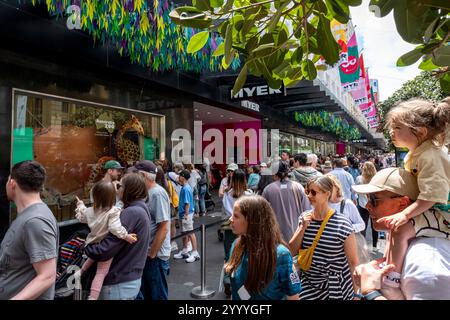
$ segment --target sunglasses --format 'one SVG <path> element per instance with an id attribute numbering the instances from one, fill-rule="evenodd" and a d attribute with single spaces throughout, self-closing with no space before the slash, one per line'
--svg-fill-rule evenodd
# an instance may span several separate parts
<path id="1" fill-rule="evenodd" d="M 375 195 L 376 194 L 368 194 L 368 196 L 370 203 L 373 206 L 371 207 L 375 207 L 377 206 L 377 202 L 387 199 L 400 198 L 404 197 L 402 196 L 396 196 L 380 198 L 376 198 Z"/>
<path id="2" fill-rule="evenodd" d="M 312 196 L 316 196 L 320 191 L 316 191 L 312 189 L 305 189 L 305 191 L 306 195 L 310 195 L 311 194 Z"/>

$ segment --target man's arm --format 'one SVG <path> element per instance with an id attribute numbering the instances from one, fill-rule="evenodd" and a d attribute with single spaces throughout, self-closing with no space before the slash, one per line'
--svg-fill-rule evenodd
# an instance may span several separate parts
<path id="1" fill-rule="evenodd" d="M 10 300 L 33 300 L 38 298 L 52 286 L 53 286 L 56 280 L 56 258 L 45 260 L 38 262 L 32 264 L 37 274 L 35 278 L 30 282 L 17 294 Z"/>
<path id="2" fill-rule="evenodd" d="M 124 240 L 120 239 L 113 235 L 114 234 L 109 233 L 107 237 L 100 242 L 87 245 L 85 249 L 85 252 L 88 257 L 96 261 L 106 261 L 111 259 L 128 243 Z"/>
<path id="3" fill-rule="evenodd" d="M 163 221 L 158 224 L 158 227 L 155 235 L 155 237 L 149 250 L 148 256 L 153 259 L 157 256 L 157 254 L 161 247 L 169 230 L 169 221 Z"/>

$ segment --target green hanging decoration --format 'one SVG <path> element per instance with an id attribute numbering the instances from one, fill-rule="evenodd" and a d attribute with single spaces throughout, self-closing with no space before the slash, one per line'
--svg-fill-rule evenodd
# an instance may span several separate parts
<path id="1" fill-rule="evenodd" d="M 330 112 L 324 111 L 318 112 L 295 112 L 294 117 L 296 122 L 298 122 L 300 127 L 311 128 L 316 128 L 320 130 L 325 132 L 329 132 L 335 135 L 339 138 L 345 140 L 353 140 L 360 139 L 362 135 L 361 134 L 358 128 L 351 126 L 346 120 L 339 117 L 335 116 Z"/>
<path id="2" fill-rule="evenodd" d="M 172 24 L 169 14 L 175 5 L 167 0 L 104 0 L 100 1 L 94 0 L 45 0 L 48 12 L 59 17 L 67 17 L 73 21 L 79 20 L 80 29 L 91 35 L 97 43 L 97 41 L 103 44 L 107 43 L 114 46 L 121 56 L 128 56 L 133 63 L 147 67 L 156 72 L 161 71 L 176 70 L 189 72 L 218 71 L 222 70 L 221 57 L 213 57 L 212 54 L 223 40 L 217 33 L 211 33 L 207 45 L 201 50 L 193 54 L 187 53 L 187 46 L 190 38 L 197 30 Z M 240 64 L 239 59 L 235 57 L 230 68 L 236 70 Z M 76 16 L 76 12 L 68 8 L 74 5 L 80 8 L 80 15 Z M 31 0 L 32 4 L 40 3 L 42 0 Z"/>

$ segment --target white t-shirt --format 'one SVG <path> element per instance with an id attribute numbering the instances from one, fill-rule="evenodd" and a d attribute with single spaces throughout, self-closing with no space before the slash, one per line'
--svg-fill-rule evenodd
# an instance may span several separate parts
<path id="1" fill-rule="evenodd" d="M 401 282 L 401 288 L 406 300 L 450 300 L 450 241 L 442 238 L 432 238 L 418 237 L 412 241 L 409 247 L 405 258 Z"/>

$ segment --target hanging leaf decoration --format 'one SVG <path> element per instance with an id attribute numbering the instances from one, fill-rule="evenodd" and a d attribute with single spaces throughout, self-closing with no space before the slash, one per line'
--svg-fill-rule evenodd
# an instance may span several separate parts
<path id="1" fill-rule="evenodd" d="M 175 70 L 191 72 L 216 71 L 222 70 L 222 57 L 217 57 L 212 54 L 224 40 L 217 33 L 211 32 L 206 45 L 200 50 L 192 54 L 187 53 L 189 39 L 196 34 L 197 30 L 174 24 L 169 17 L 169 12 L 175 8 L 173 4 L 167 0 L 156 0 L 152 1 L 140 0 L 104 0 L 100 1 L 92 0 L 31 0 L 31 4 L 46 3 L 48 12 L 53 16 L 74 18 L 66 13 L 67 8 L 73 5 L 80 6 L 80 20 L 81 30 L 90 34 L 94 39 L 95 43 L 106 44 L 114 46 L 120 55 L 129 57 L 131 62 L 149 68 L 155 72 L 162 71 Z M 240 64 L 239 59 L 235 57 L 230 65 L 233 70 L 239 69 Z"/>
<path id="2" fill-rule="evenodd" d="M 335 135 L 339 138 L 345 140 L 353 140 L 360 139 L 362 135 L 361 134 L 358 128 L 351 126 L 346 120 L 334 115 L 330 112 L 324 111 L 318 112 L 295 112 L 294 117 L 295 121 L 299 123 L 300 126 L 307 128 L 316 128 L 320 130 L 325 132 L 329 132 Z"/>

